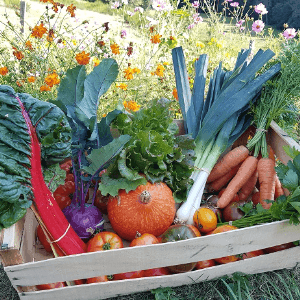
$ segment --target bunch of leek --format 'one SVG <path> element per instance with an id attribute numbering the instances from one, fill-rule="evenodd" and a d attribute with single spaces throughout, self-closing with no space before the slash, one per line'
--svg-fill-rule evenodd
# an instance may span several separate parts
<path id="1" fill-rule="evenodd" d="M 200 55 L 199 59 L 195 62 L 195 77 L 194 81 L 193 92 L 190 89 L 183 51 L 181 47 L 172 49 L 173 62 L 179 103 L 183 117 L 187 133 L 192 135 L 195 140 L 196 146 L 195 152 L 196 156 L 195 166 L 195 170 L 192 176 L 194 183 L 189 191 L 187 200 L 181 206 L 177 212 L 177 218 L 182 222 L 192 224 L 194 212 L 200 207 L 201 201 L 207 178 L 210 172 L 223 152 L 248 128 L 251 123 L 252 119 L 249 113 L 250 102 L 255 102 L 259 95 L 264 84 L 276 74 L 280 69 L 280 63 L 276 64 L 257 77 L 256 74 L 275 54 L 270 50 L 259 50 L 250 62 L 248 60 L 251 53 L 251 49 L 242 49 L 238 56 L 234 69 L 231 71 L 226 71 L 222 69 L 222 61 L 214 71 L 213 75 L 210 79 L 206 100 L 204 102 L 205 85 L 208 62 L 208 57 L 206 54 Z"/>

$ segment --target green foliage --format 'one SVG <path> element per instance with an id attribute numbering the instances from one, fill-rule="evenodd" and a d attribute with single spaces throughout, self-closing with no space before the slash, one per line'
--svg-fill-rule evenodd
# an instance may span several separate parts
<path id="1" fill-rule="evenodd" d="M 66 171 L 62 170 L 60 167 L 59 163 L 56 163 L 43 170 L 43 175 L 45 182 L 48 186 L 49 190 L 53 193 L 59 185 L 63 185 L 65 182 L 66 175 Z"/>
<path id="2" fill-rule="evenodd" d="M 172 189 L 174 196 L 177 201 L 184 201 L 185 199 L 187 190 L 191 182 L 190 176 L 192 172 L 194 159 L 193 155 L 194 143 L 192 138 L 188 135 L 180 136 L 174 136 L 178 131 L 177 125 L 175 124 L 169 110 L 170 103 L 161 99 L 160 101 L 154 100 L 150 102 L 148 107 L 140 110 L 131 114 L 119 114 L 112 124 L 115 129 L 121 134 L 129 135 L 132 137 L 130 141 L 122 151 L 116 161 L 107 168 L 108 172 L 103 175 L 99 188 L 103 195 L 109 194 L 115 196 L 117 195 L 119 189 L 133 190 L 142 183 L 145 184 L 146 180 L 139 173 L 145 174 L 147 179 L 153 183 L 163 181 Z"/>
<path id="3" fill-rule="evenodd" d="M 154 290 L 151 291 L 152 295 L 153 293 L 155 297 L 155 300 L 179 300 L 179 298 L 174 295 L 176 295 L 173 289 L 168 287 L 166 288 L 158 288 Z"/>

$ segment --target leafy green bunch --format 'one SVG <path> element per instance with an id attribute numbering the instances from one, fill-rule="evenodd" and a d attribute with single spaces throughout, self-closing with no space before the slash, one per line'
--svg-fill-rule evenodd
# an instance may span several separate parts
<path id="1" fill-rule="evenodd" d="M 193 170 L 194 158 L 194 139 L 189 135 L 183 135 L 177 136 L 178 132 L 178 128 L 177 124 L 173 122 L 169 108 L 170 102 L 165 99 L 151 101 L 149 106 L 131 114 L 126 113 L 117 115 L 111 126 L 123 135 L 130 135 L 131 139 L 122 150 L 118 158 L 107 169 L 107 173 L 102 176 L 99 188 L 102 194 L 116 196 L 119 189 L 124 189 L 128 192 L 135 189 L 141 184 L 146 184 L 147 180 L 153 183 L 158 182 L 165 182 L 172 190 L 176 201 L 180 202 L 185 200 L 188 187 L 192 182 L 190 176 Z"/>

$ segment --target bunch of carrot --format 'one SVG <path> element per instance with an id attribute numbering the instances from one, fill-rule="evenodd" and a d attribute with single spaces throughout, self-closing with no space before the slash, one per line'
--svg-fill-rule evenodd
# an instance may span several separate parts
<path id="1" fill-rule="evenodd" d="M 254 204 L 260 203 L 265 209 L 269 209 L 272 204 L 273 203 L 265 200 L 273 201 L 278 197 L 284 194 L 284 191 L 275 170 L 275 157 L 273 149 L 268 145 L 269 155 L 268 157 L 255 156 L 251 155 L 247 147 L 242 145 L 231 150 L 215 165 L 210 174 L 207 181 L 208 185 L 210 191 L 218 191 L 224 189 L 216 205 L 220 208 L 224 208 L 237 198 L 239 201 L 246 200 L 254 191 L 259 182 L 259 192 L 256 193 L 256 197 L 259 195 L 257 202 L 253 200 Z"/>

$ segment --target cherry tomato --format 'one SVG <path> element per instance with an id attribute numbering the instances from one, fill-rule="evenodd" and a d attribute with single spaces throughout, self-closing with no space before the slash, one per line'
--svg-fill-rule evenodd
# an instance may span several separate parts
<path id="1" fill-rule="evenodd" d="M 55 197 L 54 197 L 61 210 L 62 210 L 66 207 L 70 205 L 72 201 L 70 197 L 69 196 L 61 195 L 57 194 L 59 195 L 55 195 Z"/>
<path id="2" fill-rule="evenodd" d="M 255 257 L 261 255 L 265 254 L 264 253 L 264 251 L 262 250 L 254 250 L 256 251 L 252 251 L 245 253 L 243 253 L 242 258 L 243 259 L 245 259 Z"/>
<path id="3" fill-rule="evenodd" d="M 75 183 L 72 181 L 66 181 L 64 185 L 66 190 L 68 194 L 69 196 L 69 194 L 73 194 L 75 191 Z"/>
<path id="4" fill-rule="evenodd" d="M 104 231 L 97 234 L 91 239 L 88 241 L 87 248 L 87 252 L 92 252 L 106 250 L 123 248 L 123 244 L 122 240 L 116 233 Z"/>
<path id="5" fill-rule="evenodd" d="M 143 275 L 144 277 L 159 276 L 169 275 L 171 274 L 167 267 L 162 267 L 160 268 L 156 268 L 144 270 L 144 274 Z"/>
<path id="6" fill-rule="evenodd" d="M 113 280 L 118 280 L 131 279 L 144 277 L 144 272 L 143 270 L 139 270 L 139 271 L 128 272 L 116 274 L 114 274 L 113 278 L 115 279 Z"/>
<path id="7" fill-rule="evenodd" d="M 198 270 L 198 269 L 202 269 L 210 267 L 215 266 L 215 261 L 213 259 L 209 259 L 209 260 L 198 261 L 195 268 Z"/>
<path id="8" fill-rule="evenodd" d="M 65 180 L 65 182 L 71 181 L 74 182 L 74 175 L 70 173 L 71 174 L 67 174 Z"/>
<path id="9" fill-rule="evenodd" d="M 69 159 L 64 162 L 60 164 L 60 167 L 61 169 L 67 171 L 65 172 L 70 172 L 70 170 L 72 166 L 72 161 L 73 160 Z"/>
<path id="10" fill-rule="evenodd" d="M 107 276 L 105 275 L 101 276 L 99 276 L 91 278 L 88 278 L 86 282 L 87 284 L 101 282 L 105 282 L 109 281 Z"/>
<path id="11" fill-rule="evenodd" d="M 284 250 L 287 249 L 288 249 L 295 246 L 292 242 L 288 243 L 287 243 L 270 247 L 263 249 L 264 252 L 268 254 L 269 253 L 271 253 Z"/>
<path id="12" fill-rule="evenodd" d="M 64 287 L 67 285 L 63 282 L 55 282 L 57 283 L 52 283 L 46 284 L 36 285 L 37 289 L 40 290 L 46 290 L 58 288 Z"/>
<path id="13" fill-rule="evenodd" d="M 54 198 L 57 195 L 69 196 L 69 193 L 66 188 L 65 185 L 59 185 L 53 193 Z"/>

